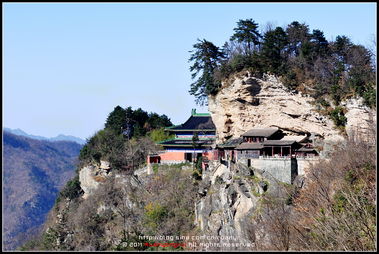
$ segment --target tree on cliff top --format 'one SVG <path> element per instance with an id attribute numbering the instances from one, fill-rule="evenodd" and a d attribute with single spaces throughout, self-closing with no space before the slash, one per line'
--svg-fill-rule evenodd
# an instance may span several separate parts
<path id="1" fill-rule="evenodd" d="M 251 19 L 247 19 L 245 20 L 239 20 L 237 23 L 237 27 L 233 29 L 236 32 L 230 37 L 231 41 L 237 41 L 240 43 L 244 43 L 245 45 L 245 51 L 247 55 L 251 55 L 251 53 L 253 50 L 251 46 L 252 46 L 253 43 L 254 47 L 260 44 L 259 38 L 263 38 L 262 37 L 258 31 L 258 24 L 256 23 Z"/>
<path id="2" fill-rule="evenodd" d="M 126 110 L 119 106 L 116 106 L 113 111 L 109 114 L 105 124 L 105 128 L 111 129 L 115 131 L 117 132 L 115 133 L 121 134 L 126 122 Z"/>
<path id="3" fill-rule="evenodd" d="M 224 53 L 216 46 L 212 43 L 204 39 L 202 40 L 198 40 L 199 42 L 193 45 L 194 48 L 195 49 L 189 52 L 193 52 L 189 58 L 189 62 L 194 61 L 194 64 L 190 68 L 192 79 L 194 79 L 200 74 L 198 78 L 195 82 L 191 84 L 190 94 L 196 96 L 196 103 L 202 105 L 206 104 L 206 100 L 208 95 L 217 93 L 218 90 L 221 85 L 221 81 L 214 79 L 214 72 L 217 67 L 220 60 L 224 57 Z"/>

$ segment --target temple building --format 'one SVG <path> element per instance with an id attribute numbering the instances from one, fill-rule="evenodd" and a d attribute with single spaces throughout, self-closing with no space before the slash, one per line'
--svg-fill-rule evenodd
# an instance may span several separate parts
<path id="1" fill-rule="evenodd" d="M 175 134 L 175 138 L 163 141 L 157 144 L 162 146 L 164 150 L 156 154 L 150 154 L 148 157 L 148 163 L 166 163 L 170 164 L 172 163 L 191 162 L 201 156 L 209 160 L 213 160 L 212 146 L 215 142 L 216 128 L 209 113 L 196 113 L 196 109 L 192 109 L 191 115 L 185 123 L 167 128 L 165 130 L 171 133 Z M 198 137 L 198 141 L 192 139 L 195 133 Z"/>
<path id="2" fill-rule="evenodd" d="M 254 128 L 241 135 L 241 137 L 229 140 L 223 144 L 217 146 L 219 153 L 220 159 L 234 162 L 243 160 L 247 162 L 248 166 L 250 166 L 250 159 L 253 159 L 265 157 L 299 157 L 314 156 L 318 154 L 313 147 L 307 136 L 285 136 L 283 132 L 278 128 Z"/>

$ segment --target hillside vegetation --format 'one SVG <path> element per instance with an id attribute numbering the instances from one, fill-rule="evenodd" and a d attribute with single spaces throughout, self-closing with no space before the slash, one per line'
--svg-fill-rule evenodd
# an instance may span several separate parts
<path id="1" fill-rule="evenodd" d="M 231 74 L 248 69 L 258 77 L 265 73 L 276 74 L 290 90 L 307 94 L 315 98 L 318 104 L 325 108 L 338 125 L 343 124 L 343 109 L 338 107 L 341 101 L 354 96 L 363 97 L 366 104 L 371 107 L 376 107 L 376 70 L 374 53 L 361 45 L 354 44 L 347 36 L 341 35 L 337 36 L 334 41 L 328 41 L 321 30 L 317 29 L 310 30 L 307 24 L 295 21 L 285 27 L 279 27 L 267 26 L 265 31 L 260 31 L 258 24 L 252 19 L 238 20 L 234 33 L 221 48 L 204 39 L 200 40 L 195 44 L 189 61 L 193 63 L 190 69 L 194 81 L 191 85 L 190 94 L 196 96 L 196 102 L 200 104 L 207 104 L 207 96 L 216 94 L 222 89 L 221 82 L 226 80 Z"/>
<path id="2" fill-rule="evenodd" d="M 112 250 L 181 250 L 183 247 L 171 248 L 153 247 L 153 243 L 162 242 L 183 245 L 186 240 L 160 240 L 147 238 L 153 236 L 198 236 L 204 234 L 195 223 L 195 205 L 206 195 L 217 204 L 221 202 L 214 193 L 223 181 L 220 177 L 212 185 L 207 187 L 207 180 L 195 176 L 192 165 L 155 166 L 153 175 L 139 175 L 138 179 L 133 174 L 138 167 L 143 167 L 142 161 L 135 164 L 135 168 L 122 169 L 113 164 L 111 171 L 114 173 L 101 181 L 102 183 L 90 197 L 83 199 L 81 185 L 76 176 L 61 192 L 55 206 L 51 211 L 43 232 L 40 236 L 22 246 L 21 250 L 85 250 L 89 251 Z M 269 184 L 256 176 L 248 176 L 242 171 L 232 177 L 238 182 L 245 178 L 257 183 L 263 181 L 269 189 L 264 193 L 252 190 L 251 194 L 256 200 L 256 209 L 242 218 L 247 229 L 252 235 L 247 237 L 255 241 L 251 248 L 242 250 L 262 250 L 328 250 L 332 251 L 351 250 L 376 250 L 376 159 L 375 141 L 376 133 L 373 132 L 368 140 L 350 139 L 336 146 L 335 150 L 328 159 L 323 160 L 311 167 L 305 179 L 298 179 L 296 184 L 292 185 L 279 182 L 274 185 Z M 100 158 L 107 158 L 109 150 L 100 151 Z M 236 197 L 232 190 L 228 199 L 231 203 Z M 208 211 L 218 207 L 203 207 Z M 149 148 L 141 149 L 143 156 Z M 150 139 L 145 136 L 137 140 L 138 144 L 142 139 Z M 89 147 L 96 153 L 98 147 Z M 218 216 L 214 210 L 211 216 Z M 111 131 L 105 127 L 104 132 Z"/>
<path id="3" fill-rule="evenodd" d="M 155 168 L 153 176 L 140 179 L 143 183 L 139 183 L 133 175 L 134 171 L 142 166 L 145 162 L 147 153 L 156 149 L 153 139 L 167 139 L 166 134 L 162 131 L 163 127 L 172 125 L 169 119 L 165 116 L 160 116 L 154 113 L 149 114 L 140 109 L 134 111 L 130 108 L 124 109 L 118 106 L 109 115 L 105 123 L 105 127 L 90 138 L 80 152 L 78 170 L 83 166 L 97 163 L 101 160 L 106 160 L 110 162 L 112 175 L 102 181 L 102 185 L 87 199 L 82 199 L 81 185 L 78 174 L 69 181 L 60 193 L 40 236 L 35 238 L 23 246 L 20 250 L 133 250 L 158 249 L 144 246 L 138 236 L 167 235 L 181 235 L 193 231 L 194 208 L 197 186 L 193 184 L 192 167 L 188 165 L 163 166 Z M 134 247 L 129 244 L 133 243 L 141 243 Z"/>
<path id="4" fill-rule="evenodd" d="M 365 141 L 351 137 L 336 145 L 329 158 L 321 160 L 310 168 L 305 177 L 299 176 L 292 185 L 277 181 L 274 185 L 259 175 L 257 170 L 236 164 L 229 167 L 216 160 L 205 173 L 199 170 L 199 165 L 154 165 L 152 174 L 147 176 L 145 161 L 147 154 L 158 149 L 154 142 L 169 138 L 163 128 L 172 125 L 167 116 L 116 106 L 105 121 L 105 127 L 90 138 L 80 152 L 77 175 L 62 189 L 41 235 L 23 246 L 22 250 L 84 250 L 88 251 L 123 250 L 173 250 L 169 248 L 160 249 L 148 245 L 156 242 L 173 243 L 186 243 L 182 240 L 154 240 L 143 237 L 152 236 L 198 236 L 206 233 L 201 228 L 211 228 L 216 236 L 232 233 L 254 242 L 246 251 L 273 250 L 277 251 L 300 250 L 328 250 L 333 251 L 376 250 L 376 133 L 372 133 Z M 221 49 L 205 39 L 195 44 L 191 57 L 194 82 L 190 91 L 200 104 L 205 103 L 208 96 L 217 94 L 222 88 L 221 81 L 226 81 L 231 75 L 246 68 L 258 76 L 268 72 L 280 77 L 289 90 L 312 95 L 338 125 L 345 125 L 344 109 L 340 104 L 344 99 L 354 96 L 364 97 L 367 106 L 375 107 L 376 94 L 375 71 L 372 60 L 372 53 L 362 46 L 353 44 L 346 36 L 338 36 L 335 41 L 328 42 L 320 30 L 309 31 L 308 25 L 293 22 L 285 28 L 269 28 L 262 34 L 253 20 L 239 20 L 231 38 Z M 99 168 L 101 161 L 110 161 L 110 169 L 96 171 L 93 179 L 101 184 L 87 198 L 83 198 L 79 170 L 88 165 Z M 212 219 L 227 218 L 222 221 Z"/>
<path id="5" fill-rule="evenodd" d="M 170 136 L 164 132 L 164 128 L 172 125 L 170 119 L 165 115 L 159 115 L 156 113 L 148 113 L 140 109 L 134 110 L 130 107 L 124 109 L 118 105 L 109 115 L 105 123 L 105 128 L 99 131 L 87 141 L 80 153 L 80 160 L 81 166 L 92 162 L 99 163 L 100 159 L 105 160 L 110 162 L 112 168 L 131 172 L 135 169 L 142 163 L 144 163 L 147 153 L 155 151 L 157 148 L 154 143 L 166 139 Z"/>
<path id="6" fill-rule="evenodd" d="M 75 173 L 75 168 L 77 161 L 77 157 L 82 146 L 74 142 L 64 141 L 56 141 L 56 142 L 36 140 L 12 134 L 5 131 L 3 134 L 3 206 L 3 242 L 5 250 L 13 250 L 32 236 L 38 232 L 39 227 L 45 222 L 46 216 L 49 211 L 53 206 L 56 198 L 60 190 L 65 184 Z"/>

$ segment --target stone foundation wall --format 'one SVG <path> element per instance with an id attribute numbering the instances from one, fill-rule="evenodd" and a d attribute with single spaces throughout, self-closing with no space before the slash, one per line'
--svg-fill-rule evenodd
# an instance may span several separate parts
<path id="1" fill-rule="evenodd" d="M 286 183 L 291 184 L 298 173 L 298 167 L 296 158 L 276 158 L 262 158 L 250 159 L 250 167 L 259 170 L 263 177 L 265 177 L 269 179 L 274 178 L 282 182 Z M 248 159 L 243 159 L 238 161 L 244 165 L 248 165 Z"/>
<path id="2" fill-rule="evenodd" d="M 306 175 L 308 170 L 310 167 L 312 165 L 319 161 L 319 158 L 317 157 L 315 158 L 297 158 L 298 172 L 299 175 Z"/>

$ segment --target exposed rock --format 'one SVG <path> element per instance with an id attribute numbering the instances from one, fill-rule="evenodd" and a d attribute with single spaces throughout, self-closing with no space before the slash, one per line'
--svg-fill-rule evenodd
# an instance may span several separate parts
<path id="1" fill-rule="evenodd" d="M 109 162 L 105 162 L 103 161 L 100 166 L 96 165 L 89 165 L 82 168 L 79 172 L 79 179 L 81 187 L 84 192 L 83 197 L 85 199 L 95 191 L 99 186 L 102 182 L 105 182 L 106 178 L 113 174 L 112 173 L 112 172 L 104 168 L 108 165 L 109 167 Z"/>
<path id="2" fill-rule="evenodd" d="M 101 159 L 100 164 L 100 169 L 109 170 L 110 168 L 110 163 L 106 161 L 102 161 Z"/>
<path id="3" fill-rule="evenodd" d="M 266 190 L 267 191 L 268 186 L 266 182 L 262 181 L 259 181 L 258 186 L 259 186 L 258 191 L 259 194 L 263 194 Z"/>
<path id="4" fill-rule="evenodd" d="M 92 166 L 86 166 L 81 169 L 79 173 L 79 179 L 81 187 L 84 192 L 83 197 L 85 199 L 95 190 L 96 190 L 99 184 L 100 183 L 93 178 L 95 175 L 94 168 L 96 167 Z"/>
<path id="5" fill-rule="evenodd" d="M 249 176 L 245 175 L 243 170 L 231 170 L 223 164 L 211 165 L 210 169 L 215 169 L 210 171 L 205 171 L 204 175 L 212 180 L 207 193 L 201 197 L 200 201 L 196 204 L 195 213 L 195 222 L 199 227 L 203 234 L 207 235 L 221 237 L 218 239 L 228 239 L 227 243 L 244 244 L 249 244 L 253 246 L 256 237 L 253 231 L 254 227 L 251 222 L 251 216 L 257 207 L 259 198 L 253 194 L 257 188 L 261 188 L 256 183 L 246 180 Z M 237 250 L 229 247 L 230 248 L 209 248 L 209 250 Z M 221 240 L 217 243 L 225 243 L 225 240 Z M 222 181 L 216 180 L 221 178 Z"/>
<path id="6" fill-rule="evenodd" d="M 335 128 L 334 124 L 331 120 L 317 112 L 314 103 L 314 99 L 308 96 L 304 96 L 300 93 L 294 93 L 288 90 L 275 76 L 269 75 L 264 75 L 262 79 L 251 76 L 249 72 L 245 72 L 239 74 L 228 80 L 223 82 L 221 91 L 215 96 L 209 96 L 209 109 L 214 123 L 217 129 L 217 143 L 224 142 L 227 137 L 238 137 L 243 133 L 248 130 L 255 127 L 278 127 L 288 133 L 304 134 L 311 134 L 331 140 L 337 140 L 343 138 Z M 258 100 L 260 103 L 246 103 Z"/>
<path id="7" fill-rule="evenodd" d="M 373 130 L 373 126 L 376 122 L 376 111 L 364 105 L 362 97 L 358 99 L 354 98 L 346 101 L 341 104 L 345 106 L 347 111 L 345 115 L 347 119 L 347 123 L 345 127 L 346 132 L 350 136 L 355 136 L 353 137 L 362 136 L 364 138 L 370 135 L 372 135 L 371 131 Z"/>

